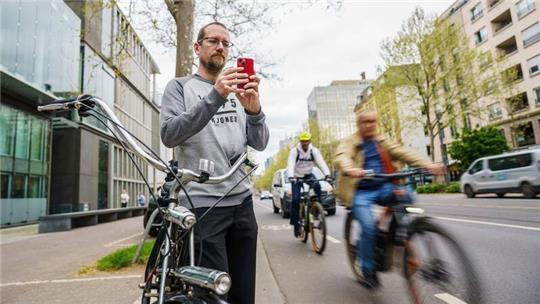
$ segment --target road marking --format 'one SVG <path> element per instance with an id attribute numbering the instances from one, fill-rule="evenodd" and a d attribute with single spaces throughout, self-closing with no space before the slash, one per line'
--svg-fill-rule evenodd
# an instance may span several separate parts
<path id="1" fill-rule="evenodd" d="M 341 241 L 329 235 L 327 235 L 327 239 L 333 243 L 337 244 L 341 243 Z"/>
<path id="2" fill-rule="evenodd" d="M 439 294 L 435 294 L 434 296 L 449 304 L 467 304 L 467 303 L 447 293 L 441 293 Z"/>
<path id="3" fill-rule="evenodd" d="M 528 206 L 507 206 L 487 205 L 483 205 L 461 204 L 455 204 L 433 203 L 422 203 L 421 206 L 428 206 L 435 207 L 440 206 L 461 207 L 485 208 L 506 209 L 513 209 L 534 210 L 539 210 L 540 208 L 540 207 Z"/>
<path id="4" fill-rule="evenodd" d="M 263 230 L 277 231 L 286 230 L 290 230 L 292 229 L 292 225 L 286 224 L 283 224 L 279 225 L 262 225 L 261 228 Z"/>
<path id="5" fill-rule="evenodd" d="M 73 283 L 82 282 L 101 281 L 114 280 L 123 279 L 142 278 L 142 275 L 127 275 L 123 276 L 115 276 L 99 277 L 91 278 L 69 279 L 43 280 L 37 280 L 25 282 L 18 282 L 4 283 L 0 284 L 0 287 L 16 286 L 37 285 L 42 284 Z"/>
<path id="6" fill-rule="evenodd" d="M 477 224 L 487 225 L 503 227 L 520 229 L 536 231 L 540 231 L 540 228 L 527 226 L 523 226 L 506 224 L 497 223 L 481 221 L 454 218 L 442 217 L 435 217 L 435 218 L 443 220 L 461 222 Z"/>
<path id="7" fill-rule="evenodd" d="M 111 247 L 116 245 L 117 244 L 122 242 L 133 238 L 139 236 L 143 234 L 142 232 L 135 234 L 118 240 L 105 244 L 104 247 Z"/>

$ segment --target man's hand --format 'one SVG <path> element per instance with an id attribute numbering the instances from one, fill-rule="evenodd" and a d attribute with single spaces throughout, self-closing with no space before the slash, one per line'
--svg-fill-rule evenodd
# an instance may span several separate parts
<path id="1" fill-rule="evenodd" d="M 437 163 L 433 163 L 427 166 L 426 165 L 426 169 L 430 171 L 435 175 L 443 175 L 445 170 L 444 169 L 444 165 Z"/>
<path id="2" fill-rule="evenodd" d="M 365 176 L 365 172 L 363 169 L 359 168 L 354 168 L 352 169 L 346 170 L 344 173 L 349 176 L 352 177 L 356 178 L 360 178 Z"/>
<path id="3" fill-rule="evenodd" d="M 237 94 L 244 91 L 244 90 L 236 88 L 237 84 L 247 83 L 248 81 L 246 73 L 240 73 L 243 69 L 242 67 L 238 68 L 239 67 L 234 67 L 228 69 L 224 71 L 217 77 L 215 82 L 214 87 L 222 97 L 227 98 L 229 94 L 233 92 Z"/>
<path id="4" fill-rule="evenodd" d="M 244 90 L 240 90 L 236 91 L 236 96 L 242 105 L 248 113 L 254 115 L 259 113 L 261 108 L 259 97 L 258 88 L 260 82 L 260 78 L 255 75 L 249 76 L 249 82 L 244 85 Z M 245 78 L 244 81 L 247 82 L 247 78 Z"/>

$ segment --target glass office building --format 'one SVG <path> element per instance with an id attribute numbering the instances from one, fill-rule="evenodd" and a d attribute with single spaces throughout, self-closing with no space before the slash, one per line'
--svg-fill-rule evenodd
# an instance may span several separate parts
<path id="1" fill-rule="evenodd" d="M 79 70 L 80 20 L 62 0 L 48 1 L 12 1 L 2 2 L 0 11 L 1 17 L 0 39 L 1 43 L 0 58 L 1 87 L 0 130 L 0 187 L 1 225 L 35 221 L 39 216 L 47 213 L 47 201 L 49 196 L 52 123 L 48 115 L 36 111 L 36 107 L 51 100 L 57 96 L 67 95 L 78 91 L 79 79 Z"/>

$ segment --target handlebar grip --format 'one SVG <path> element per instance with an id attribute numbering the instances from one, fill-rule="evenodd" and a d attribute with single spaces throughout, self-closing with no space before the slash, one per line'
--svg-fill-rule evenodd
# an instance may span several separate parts
<path id="1" fill-rule="evenodd" d="M 78 99 L 78 95 L 77 97 L 73 97 L 67 98 L 57 99 L 52 102 L 55 104 L 61 103 L 60 104 L 72 102 L 77 100 Z"/>

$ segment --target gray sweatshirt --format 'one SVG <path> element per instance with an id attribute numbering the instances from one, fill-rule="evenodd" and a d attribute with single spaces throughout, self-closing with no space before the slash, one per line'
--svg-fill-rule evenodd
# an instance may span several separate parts
<path id="1" fill-rule="evenodd" d="M 163 96 L 161 108 L 160 122 L 161 126 L 160 130 L 161 138 L 165 146 L 174 149 L 175 157 L 178 161 L 178 168 L 185 168 L 198 172 L 199 159 L 212 160 L 215 164 L 215 170 L 212 176 L 222 175 L 229 171 L 235 160 L 242 154 L 246 152 L 248 145 L 260 152 L 266 148 L 270 136 L 263 112 L 253 115 L 247 114 L 241 104 L 232 93 L 226 101 L 213 87 L 214 83 L 195 74 L 187 77 L 173 79 L 168 83 Z M 187 189 L 196 208 L 211 206 L 217 199 L 223 195 L 246 174 L 242 165 L 239 170 L 223 183 L 214 185 L 192 182 L 188 184 Z M 246 178 L 222 201 L 217 205 L 221 207 L 239 205 L 250 193 L 250 182 Z M 186 198 L 181 196 L 181 203 L 188 207 Z"/>

